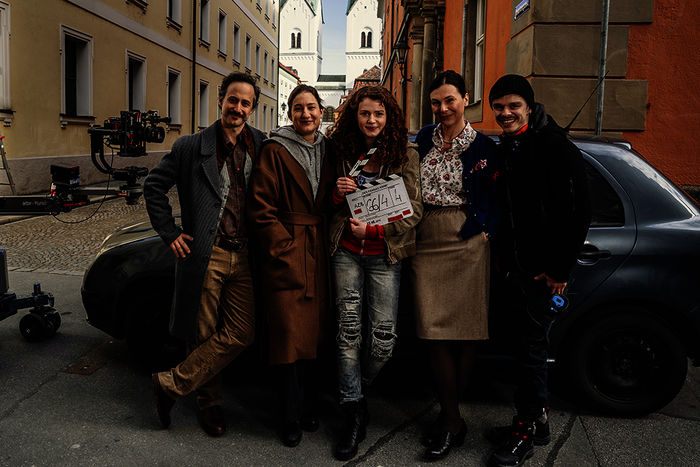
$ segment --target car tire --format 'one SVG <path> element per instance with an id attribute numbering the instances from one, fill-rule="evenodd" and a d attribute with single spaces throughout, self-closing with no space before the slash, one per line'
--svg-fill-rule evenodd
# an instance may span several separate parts
<path id="1" fill-rule="evenodd" d="M 570 360 L 568 364 L 571 381 L 580 394 L 593 408 L 604 412 L 630 416 L 646 414 L 659 409 L 673 400 L 684 384 L 687 371 L 687 356 L 680 340 L 666 323 L 652 315 L 644 312 L 629 310 L 616 312 L 589 323 L 578 335 L 569 351 Z"/>

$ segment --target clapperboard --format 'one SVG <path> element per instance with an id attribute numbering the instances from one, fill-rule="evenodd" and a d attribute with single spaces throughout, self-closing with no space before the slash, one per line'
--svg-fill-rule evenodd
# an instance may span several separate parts
<path id="1" fill-rule="evenodd" d="M 413 209 L 403 180 L 400 175 L 395 174 L 359 186 L 357 190 L 345 195 L 353 218 L 365 222 L 370 225 L 383 225 L 409 217 L 413 215 Z"/>
<path id="2" fill-rule="evenodd" d="M 360 173 L 362 169 L 370 160 L 372 156 L 376 150 L 376 148 L 372 148 L 364 155 L 360 156 L 355 164 L 347 175 L 347 176 L 351 178 L 355 178 Z"/>

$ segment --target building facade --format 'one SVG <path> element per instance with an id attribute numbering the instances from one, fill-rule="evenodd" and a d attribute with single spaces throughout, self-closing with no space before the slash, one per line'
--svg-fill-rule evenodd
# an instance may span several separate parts
<path id="1" fill-rule="evenodd" d="M 399 101 L 405 95 L 407 120 L 412 132 L 433 121 L 426 89 L 435 75 L 444 68 L 459 71 L 465 76 L 471 102 L 464 115 L 479 129 L 496 133 L 498 129 L 487 101 L 488 91 L 497 78 L 506 73 L 517 73 L 527 77 L 534 88 L 536 97 L 562 126 L 566 126 L 581 107 L 581 113 L 571 126 L 573 132 L 592 133 L 595 125 L 596 96 L 583 106 L 598 82 L 601 28 L 601 1 L 595 0 L 379 0 L 378 11 L 383 20 L 382 63 L 382 84 L 391 90 Z M 604 133 L 625 138 L 655 166 L 680 185 L 700 185 L 700 153 L 690 141 L 695 112 L 689 112 L 683 102 L 687 93 L 700 85 L 700 55 L 684 51 L 698 49 L 700 40 L 695 32 L 700 15 L 693 0 L 618 0 L 611 2 L 607 50 L 607 72 L 602 125 Z M 395 46 L 402 39 L 409 47 L 403 76 Z"/>
<path id="2" fill-rule="evenodd" d="M 312 85 L 316 82 L 321 73 L 322 61 L 322 39 L 323 9 L 321 0 L 280 0 L 280 36 L 279 59 L 283 64 L 296 70 L 302 82 Z"/>
<path id="3" fill-rule="evenodd" d="M 352 89 L 356 78 L 372 67 L 378 65 L 380 61 L 380 52 L 382 24 L 381 20 L 377 15 L 378 0 L 349 0 L 346 12 L 346 68 L 345 72 L 346 80 L 345 85 L 346 89 Z"/>
<path id="4" fill-rule="evenodd" d="M 296 70 L 281 63 L 279 65 L 278 94 L 278 117 L 277 126 L 291 125 L 291 121 L 288 116 L 288 99 L 292 90 L 301 83 L 300 79 Z"/>
<path id="5" fill-rule="evenodd" d="M 0 116 L 10 168 L 19 194 L 44 191 L 50 186 L 49 164 L 80 165 L 82 185 L 105 179 L 92 166 L 89 155 L 90 145 L 87 129 L 125 110 L 157 110 L 161 116 L 170 116 L 164 143 L 147 145 L 150 155 L 136 160 L 116 157 L 115 166 L 135 165 L 152 166 L 171 146 L 177 137 L 200 130 L 215 121 L 220 114 L 217 102 L 218 88 L 222 78 L 232 71 L 247 72 L 257 77 L 262 90 L 258 107 L 250 122 L 266 132 L 277 122 L 277 0 L 0 0 L 0 61 L 2 68 L 0 79 Z M 10 187 L 2 187 L 0 194 L 7 194 Z"/>

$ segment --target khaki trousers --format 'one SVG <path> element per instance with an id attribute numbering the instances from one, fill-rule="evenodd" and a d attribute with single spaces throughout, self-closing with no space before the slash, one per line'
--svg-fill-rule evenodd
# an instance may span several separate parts
<path id="1" fill-rule="evenodd" d="M 158 373 L 160 384 L 169 396 L 176 398 L 197 390 L 197 406 L 202 409 L 221 404 L 221 371 L 244 349 L 251 344 L 254 338 L 255 317 L 253 287 L 247 249 L 237 252 L 229 251 L 214 245 L 204 281 L 200 309 L 197 321 L 197 342 L 188 346 L 188 355 L 185 360 L 171 370 Z"/>

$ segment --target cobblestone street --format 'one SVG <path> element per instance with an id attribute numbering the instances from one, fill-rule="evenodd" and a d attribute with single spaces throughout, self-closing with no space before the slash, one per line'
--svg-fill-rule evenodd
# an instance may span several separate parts
<path id="1" fill-rule="evenodd" d="M 20 220 L 0 225 L 0 247 L 7 250 L 8 269 L 11 271 L 44 272 L 74 275 L 82 275 L 98 251 L 104 238 L 115 229 L 126 224 L 148 220 L 143 196 L 136 205 L 128 206 L 123 199 L 106 200 L 93 216 L 89 217 L 99 206 L 100 202 L 55 216 L 39 216 Z M 179 208 L 176 190 L 172 190 L 169 195 L 175 211 Z"/>

